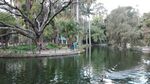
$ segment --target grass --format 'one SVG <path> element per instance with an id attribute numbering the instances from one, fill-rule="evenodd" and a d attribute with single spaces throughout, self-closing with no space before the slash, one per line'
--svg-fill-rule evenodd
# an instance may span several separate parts
<path id="1" fill-rule="evenodd" d="M 34 52 L 38 49 L 37 48 L 36 45 L 31 44 L 33 45 L 24 44 L 24 45 L 10 46 L 6 48 L 2 49 L 1 47 L 0 50 L 1 52 L 12 53 L 25 53 L 29 51 Z M 44 46 L 44 50 L 45 48 L 48 49 L 55 49 L 66 48 L 66 45 L 60 45 L 52 43 L 48 43 L 48 44 Z"/>
<path id="2" fill-rule="evenodd" d="M 29 51 L 32 49 L 35 49 L 37 47 L 34 45 L 19 45 L 15 47 L 15 50 L 18 50 Z M 14 47 L 10 48 L 10 49 L 14 49 L 12 48 Z"/>
<path id="3" fill-rule="evenodd" d="M 16 51 L 28 51 L 35 50 L 37 48 L 36 45 L 32 45 L 24 44 L 24 45 L 10 46 L 6 48 L 2 49 L 1 47 L 1 50 L 5 50 L 5 51 L 9 50 Z M 62 47 L 56 44 L 51 43 L 47 43 L 49 44 L 44 47 L 44 48 L 51 49 L 60 48 Z"/>
<path id="4" fill-rule="evenodd" d="M 51 43 L 47 43 L 49 44 L 45 47 L 48 49 L 51 49 L 60 48 L 62 47 L 56 44 Z"/>
<path id="5" fill-rule="evenodd" d="M 23 53 L 29 51 L 37 49 L 36 48 L 36 46 L 34 45 L 30 45 L 24 44 L 26 45 L 21 45 L 13 46 L 9 46 L 9 47 L 4 49 L 0 49 L 1 50 L 8 52 L 19 53 Z"/>

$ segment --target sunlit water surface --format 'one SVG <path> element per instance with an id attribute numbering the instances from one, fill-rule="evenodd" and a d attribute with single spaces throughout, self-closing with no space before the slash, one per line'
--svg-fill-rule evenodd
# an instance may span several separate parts
<path id="1" fill-rule="evenodd" d="M 0 84 L 150 84 L 150 54 L 143 54 L 140 52 L 127 50 L 125 51 L 113 50 L 106 47 L 94 47 L 87 49 L 86 48 L 86 52 L 82 54 L 73 56 L 69 56 L 52 58 L 48 57 L 38 58 L 20 58 L 0 59 Z"/>

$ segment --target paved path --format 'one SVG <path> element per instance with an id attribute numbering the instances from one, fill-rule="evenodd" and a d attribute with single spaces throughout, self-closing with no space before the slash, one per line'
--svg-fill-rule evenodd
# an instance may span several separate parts
<path id="1" fill-rule="evenodd" d="M 65 49 L 53 49 L 49 50 L 42 50 L 41 53 L 37 52 L 33 53 L 34 52 L 29 52 L 25 54 L 21 54 L 9 53 L 3 53 L 3 56 L 1 53 L 0 57 L 13 57 L 11 58 L 16 57 L 48 57 L 61 56 L 73 55 L 82 53 L 83 51 L 84 53 L 84 50 L 80 50 L 76 49 L 75 50 Z"/>

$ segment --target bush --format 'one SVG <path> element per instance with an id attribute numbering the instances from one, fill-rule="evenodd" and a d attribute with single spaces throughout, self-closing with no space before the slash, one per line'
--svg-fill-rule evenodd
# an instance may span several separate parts
<path id="1" fill-rule="evenodd" d="M 24 44 L 26 45 L 19 45 L 14 47 L 10 46 L 12 47 L 8 47 L 8 49 L 18 51 L 30 51 L 32 48 L 32 50 L 37 48 L 36 47 L 35 45 L 30 45 Z"/>
<path id="2" fill-rule="evenodd" d="M 49 49 L 59 48 L 61 47 L 56 44 L 51 43 L 47 43 L 49 44 L 45 47 Z"/>

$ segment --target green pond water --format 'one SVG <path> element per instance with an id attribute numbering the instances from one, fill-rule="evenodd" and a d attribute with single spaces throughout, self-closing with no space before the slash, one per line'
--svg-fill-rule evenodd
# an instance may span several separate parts
<path id="1" fill-rule="evenodd" d="M 138 51 L 133 51 L 127 50 L 125 51 L 113 50 L 109 48 L 105 47 L 93 47 L 91 48 L 87 48 L 85 53 L 79 55 L 69 56 L 50 58 L 52 57 L 34 58 L 4 58 L 0 58 L 0 84 L 150 84 L 150 54 L 144 54 Z"/>

